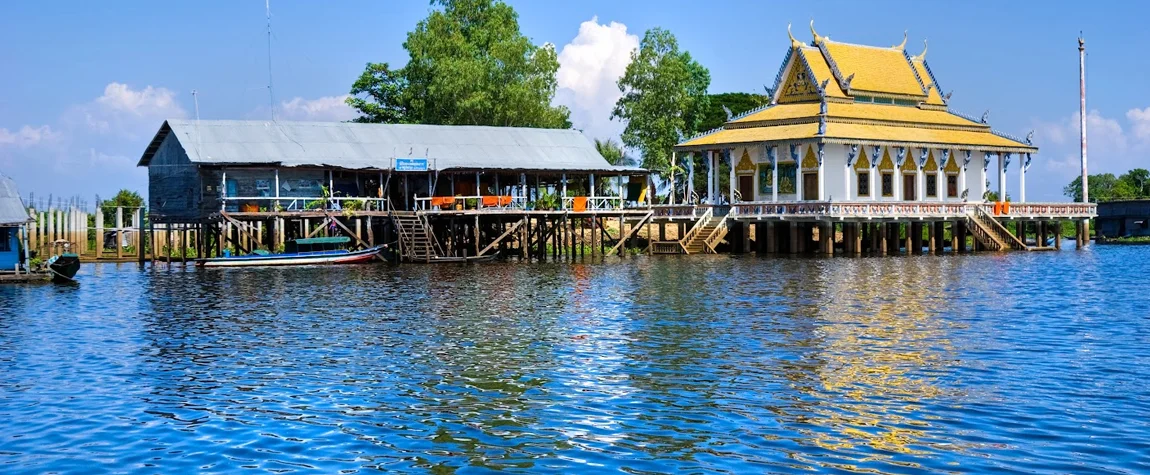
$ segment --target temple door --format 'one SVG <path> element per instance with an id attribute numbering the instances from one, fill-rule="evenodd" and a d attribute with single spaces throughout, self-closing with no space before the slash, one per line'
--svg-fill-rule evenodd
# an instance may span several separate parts
<path id="1" fill-rule="evenodd" d="M 912 174 L 903 174 L 903 201 L 912 201 L 916 200 L 916 192 L 915 188 L 916 180 L 916 176 Z"/>
<path id="2" fill-rule="evenodd" d="M 818 174 L 811 171 L 811 173 L 803 173 L 803 200 L 818 200 Z"/>
<path id="3" fill-rule="evenodd" d="M 750 175 L 743 175 L 738 177 L 738 188 L 742 201 L 752 201 L 755 199 L 754 192 L 754 177 Z"/>

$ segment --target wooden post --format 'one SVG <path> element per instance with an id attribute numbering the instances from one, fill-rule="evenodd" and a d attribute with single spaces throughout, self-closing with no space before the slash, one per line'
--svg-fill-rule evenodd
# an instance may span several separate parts
<path id="1" fill-rule="evenodd" d="M 134 213 L 134 221 L 137 229 L 136 240 L 137 259 L 140 266 L 144 265 L 146 257 L 145 248 L 147 243 L 144 224 L 145 214 L 142 208 L 137 208 Z"/>
<path id="2" fill-rule="evenodd" d="M 122 244 L 123 234 L 122 227 L 123 229 L 123 219 L 124 219 L 122 206 L 117 206 L 116 211 L 115 223 L 116 227 L 116 255 L 117 259 L 122 259 L 123 255 L 123 248 Z"/>
<path id="3" fill-rule="evenodd" d="M 96 248 L 95 251 L 96 259 L 101 259 L 104 247 L 104 220 L 103 211 L 98 202 L 95 215 L 96 236 L 95 243 Z"/>

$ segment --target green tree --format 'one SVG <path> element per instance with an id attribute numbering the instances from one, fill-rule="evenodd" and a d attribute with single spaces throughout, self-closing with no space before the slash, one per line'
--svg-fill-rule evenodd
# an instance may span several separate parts
<path id="1" fill-rule="evenodd" d="M 769 96 L 762 94 L 734 92 L 708 95 L 708 105 L 703 113 L 702 118 L 695 132 L 702 132 L 720 127 L 728 121 L 724 106 L 736 115 L 767 104 L 771 100 Z"/>
<path id="2" fill-rule="evenodd" d="M 553 45 L 536 46 L 520 32 L 517 13 L 508 4 L 493 0 L 432 0 L 444 8 L 432 12 L 410 32 L 404 45 L 410 56 L 404 71 L 406 86 L 404 95 L 409 121 L 417 123 L 459 125 L 487 125 L 555 128 L 570 128 L 569 110 L 551 105 L 557 87 L 556 76 L 559 65 Z"/>
<path id="3" fill-rule="evenodd" d="M 102 205 L 104 209 L 104 227 L 115 227 L 115 207 L 125 207 L 125 221 L 130 217 L 131 209 L 144 207 L 144 200 L 139 193 L 126 189 L 121 189 L 111 199 L 103 201 Z M 125 225 L 130 225 L 126 222 Z"/>
<path id="4" fill-rule="evenodd" d="M 635 159 L 627 154 L 621 145 L 613 139 L 609 138 L 604 140 L 594 139 L 595 148 L 604 158 L 609 164 L 617 166 L 633 166 L 637 163 Z"/>
<path id="5" fill-rule="evenodd" d="M 631 61 L 617 84 L 622 94 L 612 113 L 612 118 L 619 118 L 627 124 L 621 139 L 627 147 L 640 150 L 644 167 L 665 175 L 671 174 L 670 159 L 673 148 L 682 137 L 690 135 L 697 130 L 709 102 L 706 92 L 711 79 L 708 70 L 692 59 L 688 52 L 680 51 L 675 37 L 667 30 L 656 28 L 646 31 L 639 48 L 631 53 Z"/>
<path id="6" fill-rule="evenodd" d="M 1133 194 L 1132 198 L 1143 198 L 1150 197 L 1150 170 L 1139 168 L 1131 170 L 1119 177 L 1119 182 L 1125 183 L 1129 190 Z"/>
<path id="7" fill-rule="evenodd" d="M 1119 181 L 1117 177 L 1110 173 L 1089 175 L 1088 179 L 1089 191 L 1089 197 L 1091 202 L 1109 201 L 1115 198 L 1115 187 Z M 1074 201 L 1081 201 L 1081 177 L 1077 177 L 1063 189 L 1063 193 Z M 1127 193 L 1126 189 L 1120 189 L 1119 193 Z"/>
<path id="8" fill-rule="evenodd" d="M 361 116 L 353 119 L 354 122 L 369 123 L 402 123 L 407 121 L 407 112 L 402 95 L 405 89 L 406 83 L 402 70 L 396 70 L 390 69 L 388 63 L 368 63 L 364 71 L 353 85 L 346 103 L 360 112 Z"/>

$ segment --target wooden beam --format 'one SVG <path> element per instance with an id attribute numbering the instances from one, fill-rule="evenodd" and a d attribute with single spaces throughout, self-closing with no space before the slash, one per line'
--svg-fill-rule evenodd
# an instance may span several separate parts
<path id="1" fill-rule="evenodd" d="M 482 256 L 500 243 L 504 239 L 518 229 L 518 227 L 524 224 L 527 218 L 523 218 L 522 220 L 517 221 L 508 229 L 491 243 L 480 251 L 478 252 L 476 256 Z"/>
<path id="2" fill-rule="evenodd" d="M 652 217 L 654 213 L 648 212 L 631 228 L 629 232 L 623 233 L 620 234 L 620 238 L 614 246 L 603 256 L 615 254 L 625 243 L 630 237 L 638 232 Z"/>

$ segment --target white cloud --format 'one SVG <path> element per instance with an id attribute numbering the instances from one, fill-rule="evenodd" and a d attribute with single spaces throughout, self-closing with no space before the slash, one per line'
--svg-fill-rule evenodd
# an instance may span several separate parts
<path id="1" fill-rule="evenodd" d="M 1120 174 L 1137 167 L 1146 168 L 1150 150 L 1150 107 L 1143 109 L 1134 108 L 1124 114 L 1129 124 L 1123 124 L 1120 118 L 1105 117 L 1096 109 L 1087 114 L 1087 141 L 1090 173 L 1111 173 Z M 1035 124 L 1035 142 L 1040 148 L 1040 153 L 1035 158 L 1035 166 L 1029 171 L 1036 176 L 1031 181 L 1041 187 L 1047 184 L 1061 186 L 1080 174 L 1080 115 L 1075 113 L 1053 122 L 1039 122 Z M 1047 191 L 1051 198 L 1061 196 L 1052 189 Z"/>
<path id="2" fill-rule="evenodd" d="M 169 89 L 148 85 L 141 89 L 133 89 L 130 85 L 113 82 L 105 86 L 103 94 L 92 101 L 75 107 L 66 113 L 63 121 L 76 128 L 84 127 L 100 134 L 116 135 L 134 140 L 153 133 L 158 129 L 160 121 L 170 118 L 182 118 L 187 116 L 187 112 L 176 99 L 177 94 Z"/>
<path id="3" fill-rule="evenodd" d="M 628 34 L 626 25 L 616 22 L 599 25 L 597 16 L 580 24 L 578 35 L 570 42 L 563 46 L 558 55 L 560 67 L 557 73 L 558 89 L 555 102 L 571 109 L 573 126 L 584 130 L 592 137 L 617 137 L 623 129 L 623 124 L 610 121 L 611 110 L 621 94 L 616 84 L 630 62 L 630 53 L 640 45 L 638 35 Z"/>
<path id="4" fill-rule="evenodd" d="M 48 125 L 44 125 L 35 128 L 25 125 L 16 131 L 10 131 L 5 128 L 0 128 L 0 145 L 13 145 L 21 148 L 25 148 L 39 144 L 43 142 L 50 142 L 60 138 L 61 134 L 55 131 Z"/>
<path id="5" fill-rule="evenodd" d="M 346 104 L 347 95 L 340 96 L 327 96 L 309 100 L 299 97 L 281 103 L 279 109 L 279 116 L 284 119 L 293 120 L 318 121 L 345 121 L 353 119 L 359 116 L 358 112 Z"/>
<path id="6" fill-rule="evenodd" d="M 1150 141 L 1150 106 L 1143 109 L 1136 108 L 1129 110 L 1126 114 L 1127 119 L 1131 122 L 1134 134 L 1139 140 Z"/>

